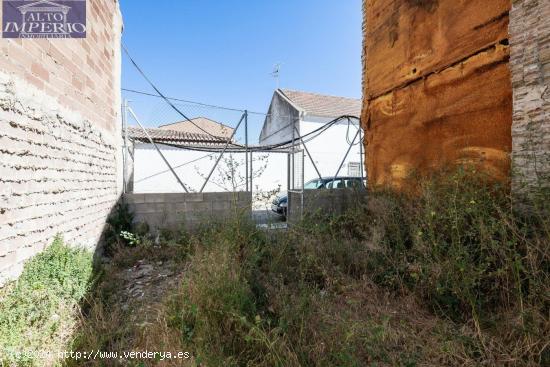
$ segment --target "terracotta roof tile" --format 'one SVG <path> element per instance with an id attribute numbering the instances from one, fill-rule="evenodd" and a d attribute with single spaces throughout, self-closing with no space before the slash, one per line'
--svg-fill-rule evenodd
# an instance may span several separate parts
<path id="1" fill-rule="evenodd" d="M 204 134 L 192 133 L 165 129 L 153 128 L 146 128 L 147 132 L 153 140 L 153 142 L 177 145 L 204 144 L 216 145 L 225 143 L 225 137 L 219 137 L 219 140 L 212 136 Z M 131 139 L 143 142 L 149 142 L 146 133 L 139 127 L 128 127 L 128 134 Z"/>
<path id="2" fill-rule="evenodd" d="M 204 130 L 205 131 L 213 135 L 228 138 L 232 135 L 234 129 L 230 127 L 218 122 L 208 118 L 203 117 L 199 117 L 189 120 L 183 121 L 162 125 L 158 129 L 179 131 L 183 132 L 199 134 L 205 134 Z"/>
<path id="3" fill-rule="evenodd" d="M 347 115 L 359 117 L 361 113 L 362 103 L 360 99 L 355 99 L 342 97 L 323 95 L 313 93 L 297 91 L 285 89 L 278 90 L 285 96 L 297 107 L 309 114 L 324 117 L 337 117 Z"/>

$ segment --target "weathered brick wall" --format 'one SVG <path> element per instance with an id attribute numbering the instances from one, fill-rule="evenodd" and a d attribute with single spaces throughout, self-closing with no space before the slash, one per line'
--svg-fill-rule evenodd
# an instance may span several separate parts
<path id="1" fill-rule="evenodd" d="M 122 21 L 117 0 L 90 0 L 87 5 L 87 39 L 1 39 L 0 70 L 0 283 L 19 274 L 25 261 L 48 245 L 56 233 L 62 233 L 69 242 L 90 247 L 97 246 L 107 216 L 118 199 L 122 183 L 121 177 L 120 90 L 120 41 Z"/>
<path id="2" fill-rule="evenodd" d="M 509 29 L 510 33 L 511 55 L 510 65 L 512 74 L 513 96 L 513 105 L 514 109 L 512 129 L 513 143 L 514 186 L 520 191 L 524 184 L 533 184 L 542 179 L 547 181 L 550 177 L 550 0 L 515 0 L 512 6 Z"/>
<path id="3" fill-rule="evenodd" d="M 188 229 L 194 229 L 200 224 L 212 220 L 222 220 L 233 217 L 237 214 L 251 214 L 252 195 L 250 192 L 219 192 L 215 193 L 162 193 L 124 194 L 124 201 L 128 204 L 130 211 L 134 213 L 134 223 L 146 222 L 152 231 L 163 229 L 179 230 L 183 225 Z"/>
<path id="4" fill-rule="evenodd" d="M 119 114 L 120 104 L 114 103 L 119 97 L 118 79 L 114 74 L 120 74 L 120 49 L 119 42 L 122 29 L 122 21 L 117 0 L 87 0 L 87 37 L 83 39 L 1 39 L 0 71 L 25 80 L 48 95 L 56 97 L 61 105 L 79 113 L 86 119 L 93 122 L 94 126 L 113 131 L 117 126 L 113 123 Z M 0 20 L 2 15 L 2 9 L 0 5 Z"/>

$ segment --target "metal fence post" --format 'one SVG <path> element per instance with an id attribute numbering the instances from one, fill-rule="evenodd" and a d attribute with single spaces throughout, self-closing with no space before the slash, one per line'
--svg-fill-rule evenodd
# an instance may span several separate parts
<path id="1" fill-rule="evenodd" d="M 294 190 L 296 187 L 296 159 L 295 155 L 296 151 L 295 138 L 294 132 L 293 130 L 292 151 L 292 189 Z"/>
<path id="2" fill-rule="evenodd" d="M 360 127 L 359 129 L 354 137 L 354 138 L 349 146 L 349 147 L 335 175 L 334 176 L 334 180 L 336 180 L 336 179 L 350 152 L 356 140 L 360 133 L 361 129 Z M 334 186 L 334 181 L 333 183 L 333 188 Z"/>
<path id="3" fill-rule="evenodd" d="M 291 154 L 293 153 L 287 153 L 287 214 L 287 221 L 288 223 L 290 217 L 291 211 Z"/>
<path id="4" fill-rule="evenodd" d="M 303 148 L 301 157 L 302 163 L 301 186 L 301 213 L 301 217 L 302 221 L 304 217 L 304 205 L 305 185 L 305 181 L 304 183 L 305 177 L 305 153 Z"/>
<path id="5" fill-rule="evenodd" d="M 127 189 L 128 183 L 127 184 L 128 176 L 127 168 L 128 160 L 128 145 L 127 122 L 127 111 L 128 103 L 127 99 L 124 99 L 122 107 L 122 116 L 123 141 L 124 139 L 123 148 L 123 193 L 127 193 Z"/>
<path id="6" fill-rule="evenodd" d="M 361 183 L 364 184 L 364 166 L 363 168 L 364 160 L 363 151 L 364 145 L 363 147 L 364 142 L 364 138 L 362 129 L 361 122 L 359 122 L 359 127 L 360 131 L 359 135 L 360 147 L 360 167 Z"/>
<path id="7" fill-rule="evenodd" d="M 234 130 L 231 136 L 227 141 L 222 151 L 204 182 L 200 190 L 200 193 L 202 193 L 205 187 L 209 181 L 219 162 L 225 153 L 230 143 L 232 142 L 235 135 L 238 129 L 243 121 L 245 117 L 245 116 L 244 112 L 243 114 L 237 125 Z"/>
<path id="8" fill-rule="evenodd" d="M 248 152 L 249 148 L 248 141 L 248 111 L 246 110 L 244 111 L 245 135 L 245 156 L 246 164 L 245 168 L 246 172 L 246 190 L 248 193 L 249 189 L 249 187 L 252 192 L 252 189 L 248 186 L 251 180 L 251 175 L 250 177 L 249 174 L 249 161 Z"/>
<path id="9" fill-rule="evenodd" d="M 155 148 L 165 163 L 169 168 L 172 173 L 175 177 L 178 182 L 182 187 L 187 194 L 189 192 L 187 188 L 181 180 L 177 174 L 164 155 L 153 140 L 147 131 L 140 122 L 138 118 L 131 108 L 128 107 L 127 109 L 144 132 L 148 139 Z"/>
<path id="10" fill-rule="evenodd" d="M 310 160 L 319 178 L 322 179 L 322 178 L 321 174 L 306 145 L 302 137 L 300 137 L 300 140 L 302 145 Z M 305 165 L 305 162 L 304 163 Z"/>
<path id="11" fill-rule="evenodd" d="M 250 191 L 252 195 L 253 189 L 253 152 L 251 149 L 250 154 L 250 177 Z"/>

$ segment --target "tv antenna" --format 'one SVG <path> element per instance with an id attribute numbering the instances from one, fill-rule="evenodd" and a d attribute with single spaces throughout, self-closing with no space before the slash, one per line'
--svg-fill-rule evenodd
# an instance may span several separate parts
<path id="1" fill-rule="evenodd" d="M 280 76 L 280 72 L 282 64 L 280 63 L 276 63 L 274 66 L 272 73 L 269 74 L 275 79 L 276 83 L 276 88 L 279 89 Z"/>

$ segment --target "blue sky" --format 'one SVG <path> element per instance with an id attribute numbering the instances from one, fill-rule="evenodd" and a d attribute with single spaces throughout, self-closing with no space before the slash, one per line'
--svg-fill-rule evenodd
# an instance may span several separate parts
<path id="1" fill-rule="evenodd" d="M 204 103 L 266 113 L 276 82 L 270 75 L 275 63 L 281 63 L 280 87 L 285 88 L 359 98 L 361 97 L 361 0 L 165 0 L 149 1 L 121 0 L 121 8 L 125 24 L 123 40 L 134 58 L 165 95 Z M 159 99 L 123 93 L 146 125 L 151 126 L 178 120 L 178 116 Z M 234 126 L 238 120 L 239 113 L 185 104 L 181 106 L 183 112 L 193 117 L 204 115 Z M 123 55 L 122 87 L 153 92 Z M 250 139 L 256 142 L 264 117 L 251 115 L 250 124 Z"/>

